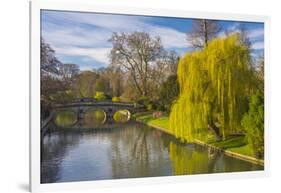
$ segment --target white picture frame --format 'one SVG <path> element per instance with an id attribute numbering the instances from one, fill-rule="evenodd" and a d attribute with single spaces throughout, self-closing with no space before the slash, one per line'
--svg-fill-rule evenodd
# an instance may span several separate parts
<path id="1" fill-rule="evenodd" d="M 191 11 L 179 10 L 146 9 L 134 7 L 103 6 L 94 4 L 72 3 L 69 2 L 65 3 L 42 1 L 32 1 L 30 4 L 30 106 L 30 188 L 31 192 L 38 192 L 60 190 L 68 190 L 89 188 L 112 187 L 170 183 L 213 180 L 235 179 L 261 177 L 268 176 L 270 172 L 270 163 L 269 158 L 270 146 L 269 142 L 270 130 L 269 109 L 270 87 L 269 70 L 270 66 L 269 61 L 269 54 L 270 18 L 266 16 L 217 13 L 195 12 Z M 263 22 L 265 31 L 264 42 L 265 72 L 265 152 L 265 164 L 264 171 L 241 172 L 229 173 L 208 174 L 184 176 L 157 177 L 149 178 L 126 179 L 91 181 L 75 182 L 44 184 L 40 184 L 40 10 L 44 9 L 51 10 L 77 11 L 103 13 L 111 13 L 132 15 L 161 16 L 192 18 L 202 18 L 218 20 L 244 21 L 253 22 Z"/>

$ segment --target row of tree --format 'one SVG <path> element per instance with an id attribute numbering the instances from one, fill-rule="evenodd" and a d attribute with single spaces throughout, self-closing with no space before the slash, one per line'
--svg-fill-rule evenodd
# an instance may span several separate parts
<path id="1" fill-rule="evenodd" d="M 263 57 L 258 60 L 258 67 L 250 54 L 251 45 L 245 29 L 241 25 L 239 33 L 225 32 L 226 36 L 222 38 L 217 37 L 221 29 L 218 22 L 211 20 L 193 20 L 192 29 L 187 35 L 187 39 L 193 47 L 193 52 L 187 54 L 180 59 L 176 52 L 165 50 L 160 37 L 152 37 L 147 33 L 143 32 L 123 33 L 114 33 L 109 41 L 113 44 L 110 54 L 110 62 L 109 67 L 84 71 L 80 71 L 78 65 L 61 63 L 55 56 L 55 51 L 42 38 L 41 43 L 41 93 L 42 113 L 47 114 L 49 107 L 52 103 L 58 103 L 77 98 L 96 98 L 100 100 L 108 99 L 115 101 L 125 101 L 138 102 L 145 105 L 149 110 L 158 109 L 170 112 L 170 127 L 177 137 L 187 140 L 192 141 L 197 134 L 204 132 L 208 129 L 214 131 L 218 140 L 224 138 L 233 133 L 240 132 L 247 132 L 247 139 L 258 154 L 263 154 Z"/>
<path id="2" fill-rule="evenodd" d="M 83 71 L 80 71 L 79 66 L 75 64 L 64 64 L 57 59 L 55 52 L 48 43 L 41 39 L 41 97 L 42 111 L 43 115 L 47 116 L 52 104 L 66 102 L 78 98 L 95 98 L 99 100 L 108 100 L 132 102 L 138 102 L 150 107 L 164 110 L 168 110 L 170 105 L 166 105 L 166 102 L 172 103 L 172 100 L 169 98 L 171 94 L 167 95 L 165 85 L 171 85 L 177 82 L 176 77 L 177 65 L 179 58 L 175 51 L 168 51 L 163 48 L 160 37 L 156 37 L 152 38 L 148 33 L 142 32 L 126 33 L 113 33 L 112 38 L 108 41 L 112 42 L 112 49 L 110 53 L 111 62 L 108 67 Z M 175 97 L 178 92 L 174 93 Z M 169 82 L 164 84 L 167 80 Z"/>

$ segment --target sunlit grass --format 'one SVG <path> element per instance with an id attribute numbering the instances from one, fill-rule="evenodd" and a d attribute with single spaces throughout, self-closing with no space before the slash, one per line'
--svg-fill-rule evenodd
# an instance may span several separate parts
<path id="1" fill-rule="evenodd" d="M 197 139 L 207 144 L 209 144 L 218 147 L 222 149 L 241 154 L 249 156 L 255 157 L 253 153 L 252 148 L 247 144 L 245 140 L 245 136 L 230 136 L 224 140 L 220 141 L 216 141 L 215 136 L 212 134 L 208 132 L 200 135 L 201 136 L 197 136 Z M 169 131 L 169 117 L 165 115 L 158 118 L 153 117 L 152 113 L 146 113 L 148 112 L 144 113 L 135 114 L 134 117 L 137 120 L 152 126 L 163 128 L 163 130 L 165 130 Z"/>

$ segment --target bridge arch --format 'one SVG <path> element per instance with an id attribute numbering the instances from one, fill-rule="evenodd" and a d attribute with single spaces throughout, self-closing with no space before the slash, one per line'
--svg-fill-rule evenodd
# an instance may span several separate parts
<path id="1" fill-rule="evenodd" d="M 130 111 L 130 110 L 125 109 L 121 109 L 116 111 L 115 112 L 113 116 L 114 121 L 120 123 L 124 123 L 130 121 L 132 114 Z"/>
<path id="2" fill-rule="evenodd" d="M 111 124 L 118 121 L 114 120 L 114 116 L 116 113 L 121 111 L 123 114 L 127 113 L 127 120 L 125 121 L 129 121 L 134 113 L 143 111 L 145 109 L 141 106 L 139 106 L 132 103 L 117 102 L 101 101 L 92 102 L 87 100 L 85 101 L 78 100 L 80 101 L 69 102 L 71 103 L 59 104 L 54 106 L 53 111 L 63 111 L 67 110 L 71 111 L 76 112 L 77 122 L 76 122 L 79 127 L 83 125 L 84 125 L 85 121 L 90 121 L 91 117 L 91 112 L 93 115 L 93 112 L 98 110 L 102 111 L 103 116 L 104 118 L 100 121 L 104 124 Z"/>
<path id="3" fill-rule="evenodd" d="M 70 109 L 64 109 L 62 110 L 56 111 L 54 114 L 54 121 L 57 126 L 64 127 L 69 127 L 74 125 L 77 124 L 78 120 L 76 111 L 74 111 Z"/>
<path id="4" fill-rule="evenodd" d="M 91 107 L 87 109 L 83 112 L 83 118 L 84 124 L 88 125 L 89 126 L 94 126 L 103 125 L 107 120 L 107 115 L 106 111 L 102 108 L 99 108 Z"/>

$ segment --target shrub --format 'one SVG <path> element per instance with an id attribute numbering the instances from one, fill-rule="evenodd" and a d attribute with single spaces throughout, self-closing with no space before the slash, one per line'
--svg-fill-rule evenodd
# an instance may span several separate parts
<path id="1" fill-rule="evenodd" d="M 120 102 L 120 100 L 121 102 L 120 97 L 112 97 L 112 102 Z"/>
<path id="2" fill-rule="evenodd" d="M 244 115 L 241 123 L 244 128 L 246 132 L 246 140 L 253 150 L 254 154 L 259 158 L 263 158 L 264 152 L 264 98 L 262 94 L 256 94 L 252 96 L 251 95 L 249 106 L 249 111 Z"/>
<path id="3" fill-rule="evenodd" d="M 97 91 L 94 98 L 98 100 L 99 101 L 107 99 L 106 98 L 104 94 L 104 92 L 101 92 Z"/>
<path id="4" fill-rule="evenodd" d="M 137 100 L 137 104 L 147 106 L 150 102 L 148 98 L 149 97 L 141 97 Z"/>

